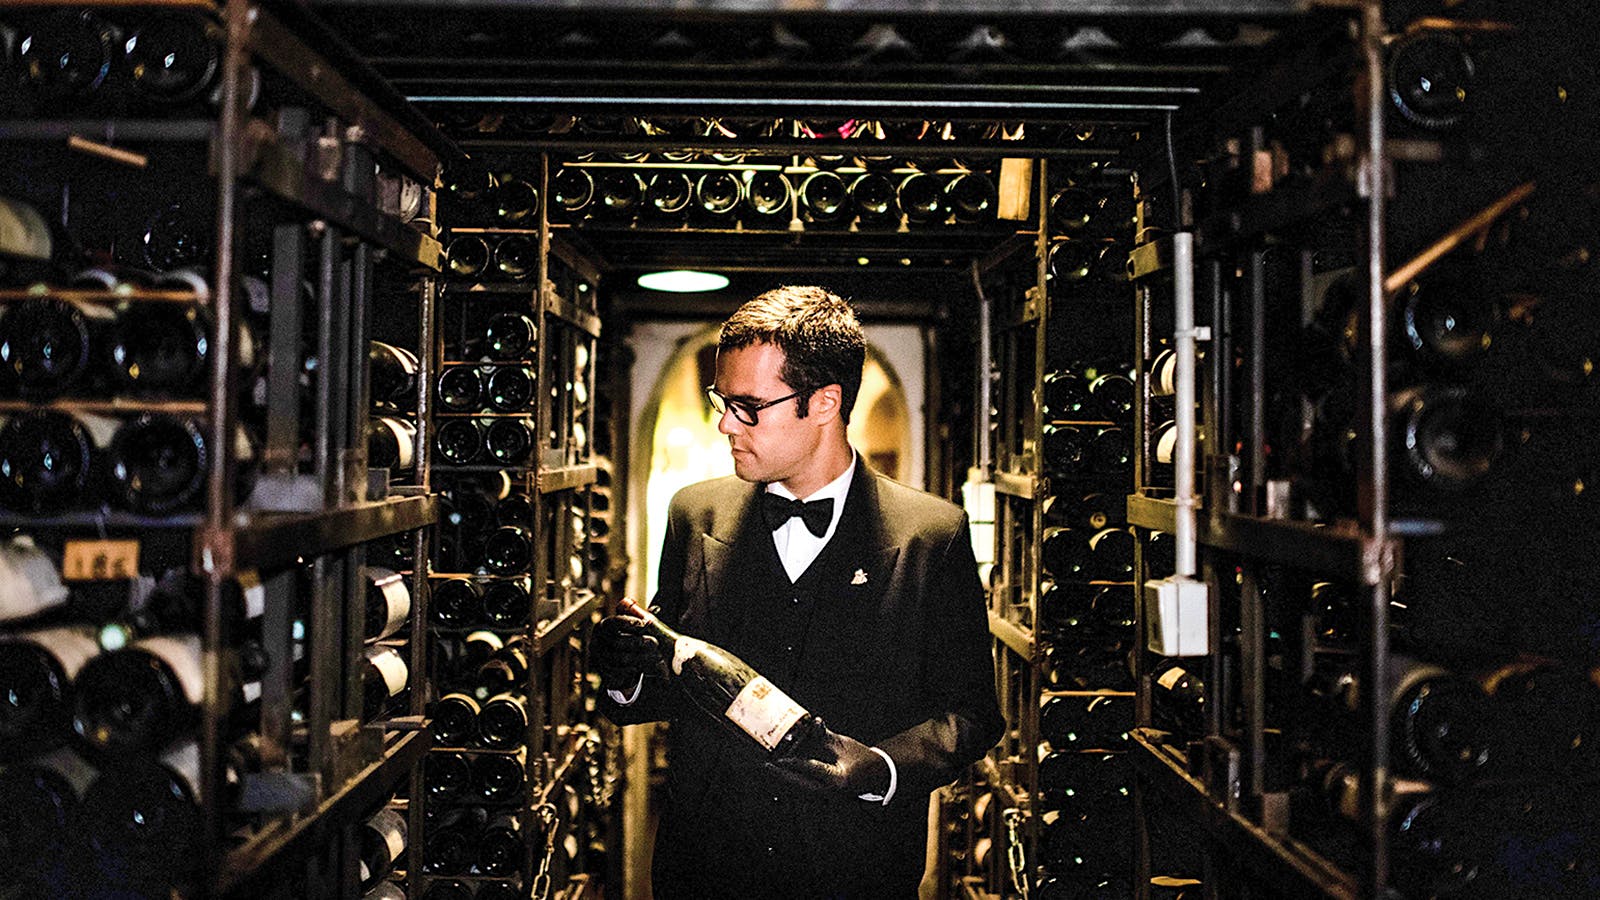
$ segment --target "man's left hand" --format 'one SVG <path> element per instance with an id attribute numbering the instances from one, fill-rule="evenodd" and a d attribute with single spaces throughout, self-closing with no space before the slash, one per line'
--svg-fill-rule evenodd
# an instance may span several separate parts
<path id="1" fill-rule="evenodd" d="M 891 782 L 889 763 L 879 753 L 856 739 L 830 730 L 819 720 L 815 731 L 793 755 L 772 761 L 771 766 L 794 781 L 815 789 L 828 790 L 874 802 L 881 802 Z"/>

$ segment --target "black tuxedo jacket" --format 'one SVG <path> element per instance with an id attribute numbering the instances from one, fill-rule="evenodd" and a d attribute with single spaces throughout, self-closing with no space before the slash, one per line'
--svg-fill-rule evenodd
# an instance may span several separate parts
<path id="1" fill-rule="evenodd" d="M 888 806 L 797 788 L 765 767 L 766 753 L 726 723 L 698 711 L 667 682 L 648 677 L 636 701 L 623 707 L 602 693 L 602 710 L 617 723 L 672 720 L 667 802 L 657 836 L 654 875 L 656 900 L 777 897 L 886 899 L 913 896 L 922 871 L 930 791 L 953 780 L 998 740 L 1004 728 L 995 693 L 992 647 L 965 514 L 959 507 L 876 474 L 859 460 L 837 529 L 812 566 L 794 583 L 785 574 L 758 503 L 765 487 L 729 477 L 685 487 L 671 503 L 655 604 L 669 626 L 727 648 L 839 732 L 887 751 L 898 769 L 898 789 Z M 604 685 L 627 692 L 633 685 Z"/>

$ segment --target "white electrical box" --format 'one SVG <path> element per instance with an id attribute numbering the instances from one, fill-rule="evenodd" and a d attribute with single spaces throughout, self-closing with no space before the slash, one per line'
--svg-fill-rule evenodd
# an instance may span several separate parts
<path id="1" fill-rule="evenodd" d="M 1147 624 L 1146 640 L 1149 651 L 1164 656 L 1200 656 L 1208 653 L 1208 589 L 1205 583 L 1183 576 L 1172 577 L 1146 582 L 1143 593 L 1143 619 Z"/>

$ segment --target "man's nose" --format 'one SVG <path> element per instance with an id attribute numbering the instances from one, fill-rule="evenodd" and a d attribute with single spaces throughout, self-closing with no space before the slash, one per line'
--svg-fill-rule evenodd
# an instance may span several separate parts
<path id="1" fill-rule="evenodd" d="M 742 422 L 739 421 L 730 407 L 720 414 L 718 421 L 718 431 L 723 434 L 728 435 L 732 435 L 744 427 Z"/>

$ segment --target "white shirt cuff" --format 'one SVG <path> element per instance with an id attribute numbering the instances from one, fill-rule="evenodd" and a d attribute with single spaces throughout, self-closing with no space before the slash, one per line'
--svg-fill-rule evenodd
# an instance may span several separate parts
<path id="1" fill-rule="evenodd" d="M 870 793 L 865 793 L 858 795 L 859 799 L 887 806 L 892 799 L 897 789 L 897 768 L 891 757 L 884 751 L 877 747 L 873 746 L 868 749 L 877 754 L 886 762 L 889 772 L 889 780 L 887 790 L 881 795 Z"/>
<path id="2" fill-rule="evenodd" d="M 631 692 L 625 694 L 620 691 L 612 689 L 607 689 L 607 693 L 610 698 L 619 705 L 629 705 L 635 702 L 638 698 L 642 690 L 643 680 L 643 674 L 641 674 Z"/>

